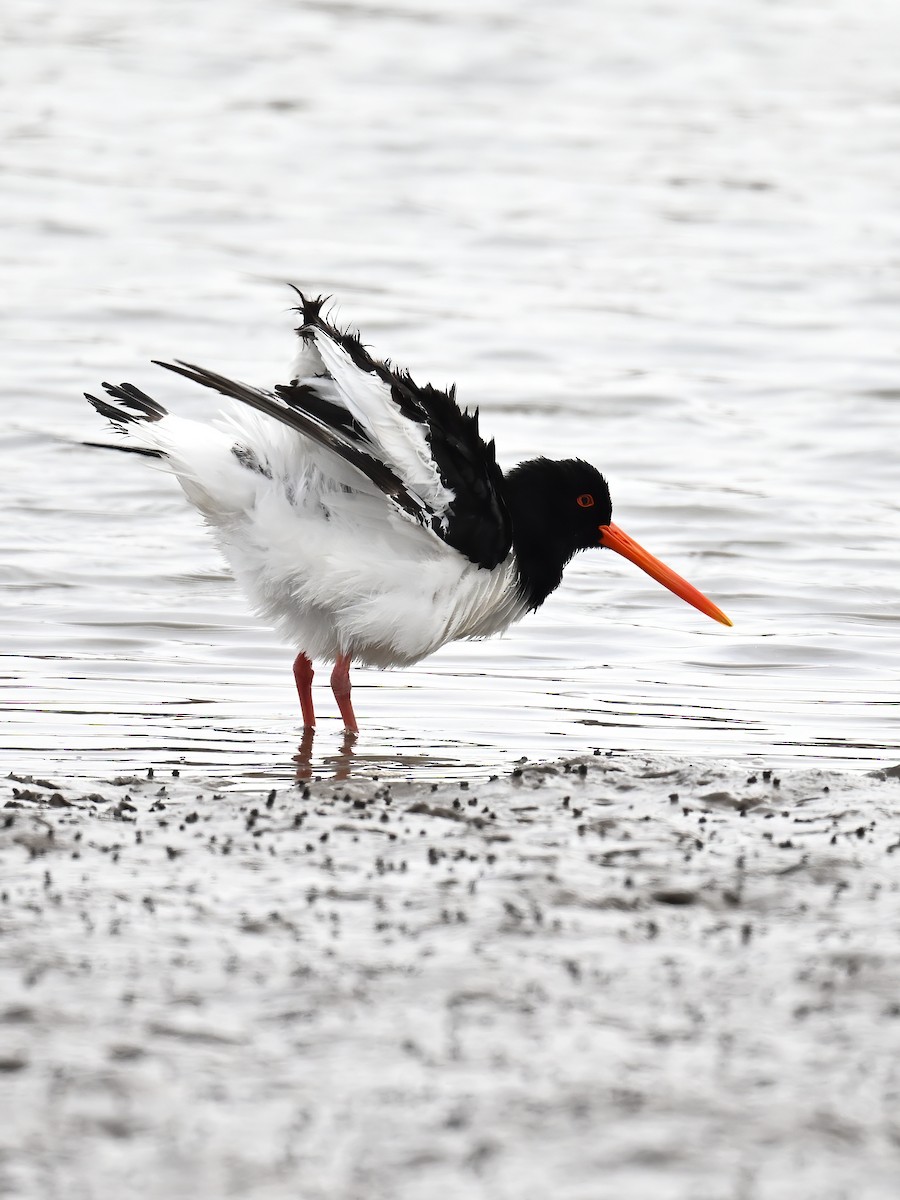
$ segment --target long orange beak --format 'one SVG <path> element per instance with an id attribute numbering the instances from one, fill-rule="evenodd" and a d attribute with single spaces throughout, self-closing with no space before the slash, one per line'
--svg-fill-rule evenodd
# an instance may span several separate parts
<path id="1" fill-rule="evenodd" d="M 647 551 L 620 529 L 612 523 L 599 528 L 602 545 L 615 551 L 635 564 L 668 589 L 706 615 L 727 626 L 732 626 L 732 621 L 714 604 L 698 590 Z"/>

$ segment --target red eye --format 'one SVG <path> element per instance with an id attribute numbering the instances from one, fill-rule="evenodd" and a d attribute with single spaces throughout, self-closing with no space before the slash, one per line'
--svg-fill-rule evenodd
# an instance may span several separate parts
<path id="1" fill-rule="evenodd" d="M 577 504 L 583 508 L 591 508 L 595 503 L 593 495 L 586 493 L 577 497 Z"/>

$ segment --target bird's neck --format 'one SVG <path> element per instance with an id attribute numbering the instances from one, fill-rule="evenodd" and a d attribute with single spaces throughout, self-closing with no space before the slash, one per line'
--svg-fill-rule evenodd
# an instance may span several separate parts
<path id="1" fill-rule="evenodd" d="M 569 546 L 560 535 L 558 523 L 554 518 L 551 505 L 544 504 L 527 479 L 507 476 L 506 498 L 512 526 L 512 540 L 519 576 L 519 591 L 529 610 L 537 609 L 561 583 L 564 568 L 577 550 L 577 546 Z"/>

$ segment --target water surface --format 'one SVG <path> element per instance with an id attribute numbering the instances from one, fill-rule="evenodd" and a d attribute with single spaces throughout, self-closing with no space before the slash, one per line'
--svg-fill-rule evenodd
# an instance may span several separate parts
<path id="1" fill-rule="evenodd" d="M 731 630 L 714 625 L 611 555 L 581 555 L 556 596 L 502 640 L 448 647 L 410 671 L 356 671 L 357 770 L 433 774 L 597 748 L 866 766 L 900 757 L 897 575 L 900 238 L 896 16 L 849 3 L 718 6 L 572 0 L 548 7 L 507 1 L 287 4 L 283 0 L 198 6 L 88 1 L 60 10 L 14 2 L 6 34 L 2 147 L 6 350 L 0 362 L 4 760 L 16 769 L 84 774 L 171 762 L 210 767 L 233 779 L 288 778 L 298 769 L 299 722 L 288 648 L 254 619 L 176 485 L 144 462 L 82 447 L 105 432 L 79 396 L 106 378 L 131 380 L 191 416 L 212 412 L 217 400 L 150 367 L 151 357 L 182 356 L 264 384 L 284 378 L 293 335 L 287 279 L 338 299 L 338 314 L 421 381 L 456 382 L 507 466 L 536 453 L 590 458 L 609 478 L 618 523 L 713 597 L 736 622 Z M 326 685 L 312 766 L 340 761 L 342 737 Z"/>

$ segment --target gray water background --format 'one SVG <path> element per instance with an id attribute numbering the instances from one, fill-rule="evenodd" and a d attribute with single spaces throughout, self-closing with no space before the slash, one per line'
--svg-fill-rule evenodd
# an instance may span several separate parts
<path id="1" fill-rule="evenodd" d="M 300 724 L 287 647 L 253 618 L 177 486 L 142 461 L 81 446 L 106 432 L 80 397 L 103 379 L 129 379 L 189 416 L 212 414 L 217 398 L 162 374 L 148 360 L 180 356 L 264 385 L 285 379 L 295 324 L 285 280 L 336 296 L 338 315 L 422 382 L 456 383 L 508 465 L 535 454 L 588 457 L 608 475 L 618 523 L 723 605 L 736 627 L 717 627 L 611 555 L 581 555 L 550 602 L 501 640 L 449 647 L 409 671 L 356 671 L 360 765 L 431 773 L 598 748 L 865 766 L 898 758 L 897 454 L 900 414 L 900 8 L 851 0 L 672 4 L 642 0 L 339 2 L 85 0 L 64 6 L 10 0 L 2 33 L 0 173 L 3 297 L 0 367 L 0 629 L 3 762 L 15 769 L 82 774 L 183 760 L 245 780 L 292 775 Z M 339 756 L 340 732 L 324 669 L 314 767 Z"/>

